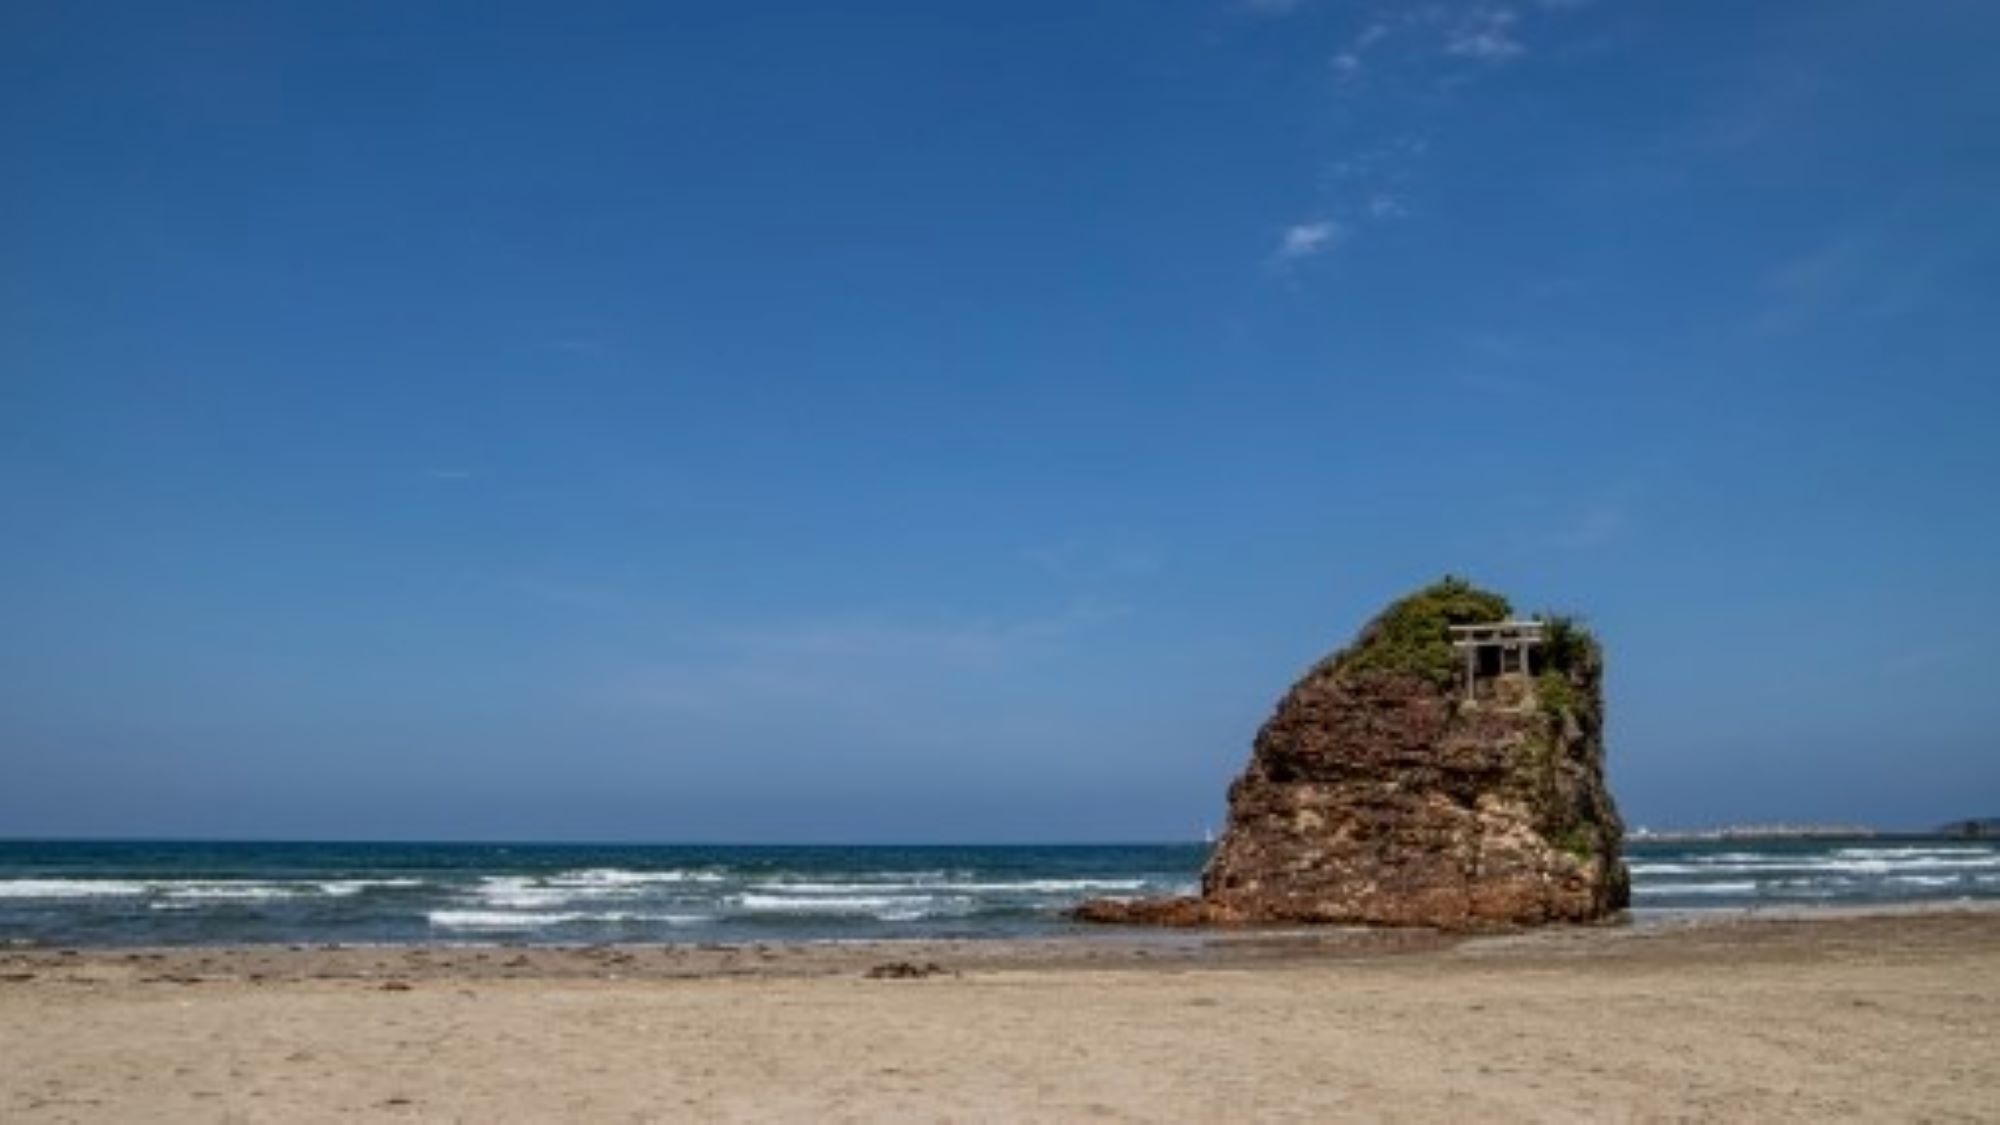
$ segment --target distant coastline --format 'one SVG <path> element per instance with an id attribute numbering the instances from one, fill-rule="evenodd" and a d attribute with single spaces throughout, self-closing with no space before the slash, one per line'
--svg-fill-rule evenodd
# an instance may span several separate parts
<path id="1" fill-rule="evenodd" d="M 1890 829 L 1858 824 L 1814 824 L 1762 823 L 1705 827 L 1655 829 L 1643 826 L 1633 828 L 1627 834 L 1628 840 L 1666 844 L 1715 841 L 1832 840 L 1874 839 L 1889 840 L 1962 839 L 2000 838 L 2000 818 L 1988 817 L 1955 821 L 1930 829 Z"/>
<path id="2" fill-rule="evenodd" d="M 1627 838 L 1632 841 L 1666 843 L 1741 840 L 1820 840 L 1871 839 L 1885 837 L 1922 838 L 1934 834 L 1926 832 L 1892 832 L 1865 825 L 1839 824 L 1798 824 L 1772 823 L 1690 828 L 1653 829 L 1641 826 L 1628 831 Z"/>

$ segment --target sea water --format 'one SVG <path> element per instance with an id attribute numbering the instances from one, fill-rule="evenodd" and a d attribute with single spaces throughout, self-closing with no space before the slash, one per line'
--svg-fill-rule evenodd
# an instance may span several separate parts
<path id="1" fill-rule="evenodd" d="M 0 841 L 0 942 L 55 944 L 728 942 L 1045 936 L 1076 931 L 1065 912 L 1084 898 L 1192 894 L 1208 848 L 1195 844 L 1113 846 L 819 847 Z M 1678 843 L 1636 842 L 1628 847 L 1636 916 L 1763 907 L 1866 906 L 2000 898 L 2000 843 L 1878 838 L 1843 840 Z"/>

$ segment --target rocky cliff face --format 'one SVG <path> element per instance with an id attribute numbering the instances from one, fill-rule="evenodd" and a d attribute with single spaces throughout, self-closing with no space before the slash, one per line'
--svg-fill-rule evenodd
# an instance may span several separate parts
<path id="1" fill-rule="evenodd" d="M 1628 877 L 1620 854 L 1623 830 L 1603 776 L 1601 653 L 1594 639 L 1570 621 L 1552 620 L 1526 672 L 1467 676 L 1450 640 L 1449 626 L 1497 621 L 1511 616 L 1504 598 L 1449 579 L 1391 605 L 1349 647 L 1316 665 L 1288 692 L 1257 736 L 1249 765 L 1229 790 L 1229 823 L 1205 870 L 1197 899 L 1086 902 L 1076 915 L 1086 921 L 1159 924 L 1346 923 L 1464 928 L 1596 920 L 1628 905 Z"/>

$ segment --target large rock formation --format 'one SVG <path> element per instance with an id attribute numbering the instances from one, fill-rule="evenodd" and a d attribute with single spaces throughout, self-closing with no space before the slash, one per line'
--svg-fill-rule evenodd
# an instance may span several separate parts
<path id="1" fill-rule="evenodd" d="M 1506 599 L 1450 578 L 1396 602 L 1366 627 L 1352 645 L 1317 664 L 1288 692 L 1257 736 L 1250 764 L 1229 790 L 1229 824 L 1208 862 L 1199 898 L 1085 902 L 1076 915 L 1086 921 L 1153 924 L 1332 923 L 1433 926 L 1454 929 L 1599 919 L 1628 905 L 1628 875 L 1621 859 L 1622 827 L 1603 777 L 1601 653 L 1594 639 L 1572 620 L 1547 619 L 1523 669 L 1518 656 L 1468 664 L 1452 643 L 1451 626 L 1499 622 L 1512 616 Z"/>

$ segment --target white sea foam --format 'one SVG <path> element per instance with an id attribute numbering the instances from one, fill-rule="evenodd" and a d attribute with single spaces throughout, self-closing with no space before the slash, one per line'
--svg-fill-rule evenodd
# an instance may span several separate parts
<path id="1" fill-rule="evenodd" d="M 1895 858 L 1928 856 L 1941 857 L 1974 856 L 2000 857 L 1998 853 L 1989 848 L 1976 845 L 1963 845 L 1922 847 L 1855 847 L 1835 849 L 1833 855 L 1844 858 Z"/>
<path id="2" fill-rule="evenodd" d="M 1684 874 L 1694 874 L 1703 872 L 1706 868 L 1691 864 L 1669 863 L 1651 863 L 1627 859 L 1627 871 L 1634 876 Z"/>
<path id="3" fill-rule="evenodd" d="M 0 880 L 0 898 L 63 899 L 136 896 L 146 894 L 150 888 L 147 883 L 127 880 L 85 879 L 31 879 Z"/>
<path id="4" fill-rule="evenodd" d="M 1989 853 L 1981 856 L 1956 856 L 1952 857 L 1928 856 L 1913 859 L 1900 866 L 1923 869 L 2000 869 L 2000 853 Z"/>
<path id="5" fill-rule="evenodd" d="M 1866 880 L 1844 875 L 1807 875 L 1798 877 L 1766 881 L 1768 885 L 1781 888 L 1817 888 L 1838 889 L 1866 885 Z"/>
<path id="6" fill-rule="evenodd" d="M 949 889 L 979 892 L 1026 892 L 1048 894 L 1093 891 L 1141 890 L 1146 887 L 1147 881 L 1139 878 L 1125 879 L 1047 879 L 993 882 L 973 882 L 952 884 Z"/>
<path id="7" fill-rule="evenodd" d="M 1962 881 L 1960 876 L 1940 875 L 1900 874 L 1889 877 L 1888 881 L 1894 883 L 1930 887 L 1954 886 Z"/>
<path id="8" fill-rule="evenodd" d="M 378 879 L 347 879 L 320 881 L 316 885 L 323 894 L 338 897 L 347 897 L 373 888 L 409 888 L 425 886 L 425 879 L 398 877 Z"/>
<path id="9" fill-rule="evenodd" d="M 1830 857 L 1787 857 L 1741 858 L 1722 863 L 1719 857 L 1672 862 L 1636 861 L 1629 864 L 1630 871 L 1637 876 L 1819 873 L 1865 875 L 1888 875 L 1906 871 L 1956 870 L 2000 870 L 2000 853 L 1952 853 L 1951 854 L 1897 853 L 1893 855 Z"/>
<path id="10" fill-rule="evenodd" d="M 753 883 L 758 891 L 786 895 L 839 895 L 926 892 L 951 888 L 951 884 L 931 882 L 887 881 L 842 882 L 792 881 L 785 878 Z"/>
<path id="11" fill-rule="evenodd" d="M 583 900 L 629 897 L 640 892 L 640 888 L 610 885 L 558 885 L 538 878 L 525 876 L 496 876 L 483 879 L 480 887 L 473 892 L 480 901 L 490 905 L 515 908 L 542 908 L 560 906 Z"/>
<path id="12" fill-rule="evenodd" d="M 545 908 L 563 905 L 580 896 L 574 889 L 546 887 L 530 877 L 511 876 L 493 876 L 482 879 L 480 886 L 471 893 L 483 904 L 506 908 Z"/>
<path id="13" fill-rule="evenodd" d="M 635 871 L 616 869 L 591 869 L 557 873 L 546 876 L 509 875 L 484 877 L 472 892 L 483 904 L 511 908 L 549 908 L 594 901 L 627 899 L 644 895 L 658 887 L 720 882 L 724 877 L 714 872 L 692 870 Z"/>
<path id="14" fill-rule="evenodd" d="M 221 907 L 238 906 L 297 897 L 293 892 L 275 888 L 219 888 L 213 891 L 206 891 L 196 888 L 184 888 L 153 899 L 147 904 L 151 910 L 195 911 Z"/>
<path id="15" fill-rule="evenodd" d="M 1801 860 L 1793 861 L 1709 863 L 1656 863 L 1638 862 L 1627 865 L 1634 875 L 1688 874 L 1701 875 L 1730 874 L 1775 874 L 1829 872 L 1860 872 L 1868 870 L 1865 864 L 1856 862 L 1835 862 L 1824 860 Z"/>
<path id="16" fill-rule="evenodd" d="M 330 896 L 348 896 L 372 887 L 413 887 L 425 885 L 421 879 L 408 878 L 309 881 L 161 879 L 145 880 L 115 879 L 30 879 L 0 880 L 0 898 L 47 899 L 78 899 L 151 895 L 170 901 L 255 901 L 296 897 L 315 892 Z"/>
<path id="17" fill-rule="evenodd" d="M 601 868 L 565 872 L 550 876 L 546 881 L 552 885 L 584 887 L 620 887 L 643 886 L 655 884 L 708 883 L 724 881 L 725 876 L 718 872 L 693 869 L 640 870 Z"/>
<path id="18" fill-rule="evenodd" d="M 450 910 L 431 911 L 427 916 L 431 926 L 456 929 L 529 929 L 575 921 L 585 916 L 580 914 L 556 912 Z"/>
<path id="19" fill-rule="evenodd" d="M 940 908 L 953 913 L 971 906 L 973 901 L 964 897 L 919 895 L 799 896 L 745 893 L 734 897 L 734 902 L 743 909 L 755 913 L 834 915 L 868 915 L 889 919 L 892 915 L 907 919 L 941 912 Z"/>
<path id="20" fill-rule="evenodd" d="M 785 894 L 839 895 L 904 892 L 1065 894 L 1101 890 L 1140 890 L 1148 885 L 1144 878 L 1118 879 L 1049 879 L 979 882 L 946 880 L 838 882 L 800 881 L 781 878 L 755 883 L 758 891 Z"/>
<path id="21" fill-rule="evenodd" d="M 431 926 L 448 929 L 523 930 L 573 923 L 647 923 L 674 926 L 700 925 L 717 921 L 717 916 L 708 914 L 633 912 L 616 911 L 596 913 L 584 912 L 446 910 L 431 911 L 427 916 Z"/>
<path id="22" fill-rule="evenodd" d="M 295 897 L 302 892 L 298 887 L 271 883 L 162 881 L 152 884 L 167 900 L 198 902 L 260 901 Z"/>
<path id="23" fill-rule="evenodd" d="M 1802 864 L 1722 864 L 1706 865 L 1684 864 L 1639 864 L 1628 864 L 1629 873 L 1637 877 L 1682 876 L 1701 876 L 1708 877 L 1738 875 L 1813 875 L 1824 869 Z"/>
<path id="24" fill-rule="evenodd" d="M 1825 869 L 1883 875 L 1907 871 L 1948 870 L 1987 870 L 2000 869 L 2000 855 L 1973 859 L 1960 859 L 1936 857 L 1917 857 L 1900 860 L 1878 859 L 1853 860 L 1828 864 Z"/>
<path id="25" fill-rule="evenodd" d="M 1686 895 L 1695 896 L 1756 894 L 1759 885 L 1754 881 L 1725 881 L 1727 882 L 1683 883 L 1655 885 L 1637 885 L 1632 889 L 1637 896 Z"/>

